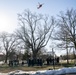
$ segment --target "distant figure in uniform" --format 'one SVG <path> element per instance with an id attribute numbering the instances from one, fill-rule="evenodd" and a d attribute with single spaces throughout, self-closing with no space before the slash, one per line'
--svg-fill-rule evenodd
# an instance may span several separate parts
<path id="1" fill-rule="evenodd" d="M 22 67 L 24 65 L 24 61 L 22 61 Z"/>
<path id="2" fill-rule="evenodd" d="M 59 57 L 57 57 L 57 63 L 59 63 Z"/>
<path id="3" fill-rule="evenodd" d="M 49 60 L 50 64 L 52 61 L 52 59 L 50 57 Z"/>
<path id="4" fill-rule="evenodd" d="M 28 66 L 31 66 L 31 61 L 32 61 L 29 57 L 28 62 Z"/>
<path id="5" fill-rule="evenodd" d="M 37 9 L 41 8 L 43 4 L 37 3 L 40 5 L 38 5 Z"/>
<path id="6" fill-rule="evenodd" d="M 47 65 L 49 65 L 49 61 L 50 63 L 49 58 L 49 57 L 45 60 L 47 61 Z"/>

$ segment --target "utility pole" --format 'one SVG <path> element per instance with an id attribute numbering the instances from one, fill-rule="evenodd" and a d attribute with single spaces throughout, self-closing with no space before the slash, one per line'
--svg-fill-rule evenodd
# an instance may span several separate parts
<path id="1" fill-rule="evenodd" d="M 53 49 L 54 48 L 52 48 L 53 60 L 53 68 L 55 71 L 55 53 Z"/>
<path id="2" fill-rule="evenodd" d="M 67 64 L 69 64 L 69 60 L 68 53 L 69 55 L 68 50 L 68 42 L 69 38 L 67 38 L 67 33 L 66 36 L 66 46 L 67 58 Z"/>

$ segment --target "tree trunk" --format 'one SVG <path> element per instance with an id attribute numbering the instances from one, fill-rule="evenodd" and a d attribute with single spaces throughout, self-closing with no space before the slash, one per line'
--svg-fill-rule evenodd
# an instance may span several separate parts
<path id="1" fill-rule="evenodd" d="M 76 49 L 76 42 L 74 42 L 75 50 L 73 50 L 74 54 L 74 61 L 75 59 L 74 63 L 76 66 L 76 59 L 75 55 Z"/>
<path id="2" fill-rule="evenodd" d="M 68 47 L 67 49 L 67 64 L 69 64 L 69 60 L 68 53 L 69 55 L 68 51 Z"/>
<path id="3" fill-rule="evenodd" d="M 6 53 L 5 59 L 5 63 L 7 63 L 7 59 L 8 57 Z"/>
<path id="4" fill-rule="evenodd" d="M 33 59 L 36 59 L 37 57 L 37 51 L 33 51 Z"/>
<path id="5" fill-rule="evenodd" d="M 74 59 L 74 66 L 76 61 L 75 56 L 75 49 L 73 47 L 73 51 Z"/>
<path id="6" fill-rule="evenodd" d="M 68 40 L 66 38 L 66 47 L 67 59 L 67 64 L 69 64 L 69 59 L 68 54 L 69 56 L 68 49 Z M 67 35 L 66 36 L 67 38 Z"/>

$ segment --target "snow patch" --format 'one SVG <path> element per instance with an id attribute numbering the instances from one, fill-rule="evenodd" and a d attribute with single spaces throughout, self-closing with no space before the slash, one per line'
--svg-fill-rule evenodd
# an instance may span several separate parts
<path id="1" fill-rule="evenodd" d="M 7 73 L 0 73 L 0 75 L 57 75 L 68 74 L 72 74 L 72 73 L 76 74 L 76 67 L 71 67 L 67 68 L 64 68 L 56 70 L 45 70 L 33 71 L 26 71 L 18 70 Z"/>

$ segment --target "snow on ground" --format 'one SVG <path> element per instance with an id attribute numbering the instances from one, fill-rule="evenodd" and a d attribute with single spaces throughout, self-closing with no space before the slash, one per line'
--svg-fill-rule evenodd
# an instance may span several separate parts
<path id="1" fill-rule="evenodd" d="M 45 70 L 33 71 L 26 71 L 18 70 L 7 73 L 0 73 L 0 75 L 56 75 L 69 74 L 74 74 L 72 73 L 76 74 L 76 67 L 71 67 L 67 68 L 64 68 L 56 70 Z"/>
<path id="2" fill-rule="evenodd" d="M 4 64 L 4 61 L 0 61 L 0 65 Z"/>
<path id="3" fill-rule="evenodd" d="M 8 75 L 8 73 L 0 73 L 0 75 Z"/>

